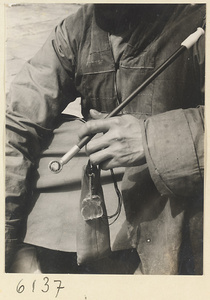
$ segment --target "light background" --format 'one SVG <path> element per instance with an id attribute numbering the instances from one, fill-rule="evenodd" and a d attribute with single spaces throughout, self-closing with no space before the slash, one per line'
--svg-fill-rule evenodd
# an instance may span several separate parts
<path id="1" fill-rule="evenodd" d="M 208 1 L 207 4 L 207 22 L 206 53 L 208 53 L 206 61 L 206 68 L 207 72 L 206 81 L 206 131 L 205 150 L 206 156 L 205 160 L 206 164 L 205 189 L 205 203 L 204 208 L 205 212 L 204 223 L 204 276 L 177 276 L 135 275 L 62 275 L 58 274 L 48 275 L 50 288 L 46 294 L 41 290 L 46 290 L 44 274 L 31 274 L 27 275 L 17 274 L 4 274 L 4 178 L 5 174 L 4 169 L 4 117 L 5 103 L 4 96 L 8 89 L 8 85 L 5 87 L 5 44 L 6 40 L 5 23 L 5 6 L 13 2 L 4 2 L 0 0 L 0 92 L 0 141 L 2 141 L 0 155 L 0 222 L 0 299 L 10 300 L 23 299 L 45 299 L 50 300 L 55 299 L 57 283 L 53 280 L 61 280 L 64 287 L 58 295 L 57 299 L 80 300 L 98 300 L 102 299 L 111 300 L 128 300 L 132 299 L 147 300 L 169 300 L 173 299 L 180 300 L 206 300 L 210 299 L 210 224 L 209 220 L 210 212 L 210 204 L 207 198 L 210 193 L 209 168 L 208 163 L 210 152 L 207 146 L 209 144 L 207 137 L 209 129 L 209 104 L 207 100 L 210 96 L 210 92 L 209 88 L 210 84 L 208 69 L 210 65 L 210 46 L 209 29 L 210 25 L 209 21 L 210 11 Z M 24 292 L 20 294 L 15 290 L 20 281 L 25 287 Z M 23 3 L 51 3 L 51 1 L 37 1 L 20 1 Z M 32 291 L 32 283 L 36 280 L 34 293 Z M 72 1 L 58 1 L 55 3 L 69 3 Z M 158 3 L 163 1 L 147 1 L 147 2 Z M 187 0 L 182 3 L 192 3 Z M 195 1 L 198 3 L 205 3 L 202 1 Z M 177 4 L 183 1 L 176 1 Z M 172 3 L 168 1 L 164 1 L 166 3 Z M 85 1 L 79 1 L 78 4 Z M 121 3 L 120 1 L 114 1 Z"/>

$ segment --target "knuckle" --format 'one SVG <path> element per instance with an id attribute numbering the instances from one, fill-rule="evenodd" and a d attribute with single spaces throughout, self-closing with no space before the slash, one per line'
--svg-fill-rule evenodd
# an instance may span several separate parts
<path id="1" fill-rule="evenodd" d="M 84 125 L 79 129 L 78 133 L 78 137 L 81 138 L 84 136 L 86 130 L 86 126 L 85 128 L 86 125 Z"/>
<path id="2" fill-rule="evenodd" d="M 94 165 L 97 165 L 98 163 L 97 159 L 93 156 L 95 155 L 89 155 L 90 162 Z"/>
<path id="3" fill-rule="evenodd" d="M 119 126 L 121 123 L 121 117 L 117 117 L 113 119 L 115 125 Z"/>
<path id="4" fill-rule="evenodd" d="M 88 121 L 86 124 L 86 125 L 88 132 L 92 131 L 95 127 L 95 121 Z"/>
<path id="5" fill-rule="evenodd" d="M 114 130 L 114 138 L 119 141 L 121 141 L 123 138 L 123 133 L 121 129 L 121 127 L 116 127 Z"/>

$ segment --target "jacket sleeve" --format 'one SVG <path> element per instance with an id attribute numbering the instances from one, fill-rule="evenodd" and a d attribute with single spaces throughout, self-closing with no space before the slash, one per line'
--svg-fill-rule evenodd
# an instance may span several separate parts
<path id="1" fill-rule="evenodd" d="M 204 163 L 204 105 L 196 108 L 180 109 L 153 116 L 149 118 L 142 123 L 143 137 L 144 148 L 150 174 L 159 192 L 164 195 L 171 195 L 181 197 L 201 196 L 203 189 Z M 204 35 L 196 45 L 193 50 L 194 54 L 194 60 L 195 74 L 197 78 L 198 85 L 200 86 L 201 98 L 203 98 L 204 90 Z M 200 99 L 201 104 L 204 99 Z"/>
<path id="2" fill-rule="evenodd" d="M 56 125 L 57 120 L 60 114 L 70 101 L 72 101 L 78 96 L 74 84 L 75 52 L 67 35 L 66 30 L 65 19 L 60 25 L 56 27 L 40 51 L 30 60 L 26 63 L 21 71 L 16 77 L 11 86 L 7 101 L 6 122 L 6 223 L 6 251 L 5 262 L 6 270 L 8 270 L 17 244 L 18 244 L 20 236 L 20 226 L 27 209 L 27 204 L 30 199 L 35 174 L 33 173 L 36 159 L 40 153 L 48 144 L 52 136 L 52 132 Z"/>
<path id="3" fill-rule="evenodd" d="M 176 197 L 185 197 L 201 195 L 203 187 L 204 159 L 204 124 L 203 119 L 204 111 L 204 107 L 183 110 L 181 109 L 161 114 L 148 119 L 143 123 L 144 139 L 144 146 L 147 163 L 152 178 L 161 195 L 172 195 Z"/>

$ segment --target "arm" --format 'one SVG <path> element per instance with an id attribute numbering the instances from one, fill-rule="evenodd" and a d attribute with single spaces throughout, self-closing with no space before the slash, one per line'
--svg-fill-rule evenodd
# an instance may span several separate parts
<path id="1" fill-rule="evenodd" d="M 105 169 L 121 166 L 128 167 L 143 164 L 146 157 L 151 175 L 155 183 L 161 194 L 171 194 L 181 196 L 189 196 L 196 193 L 200 194 L 203 187 L 203 141 L 204 137 L 203 114 L 204 110 L 202 106 L 199 108 L 191 108 L 184 110 L 181 109 L 167 112 L 149 118 L 144 122 L 140 129 L 141 122 L 131 116 L 125 115 L 108 119 L 88 122 L 80 132 L 80 138 L 88 134 L 103 132 L 103 136 L 88 143 L 87 150 L 93 163 L 100 165 Z M 202 94 L 204 90 L 204 37 L 202 37 L 194 48 L 194 59 L 195 73 L 197 77 L 198 86 L 200 86 L 201 96 L 200 103 L 203 103 Z"/>
<path id="2" fill-rule="evenodd" d="M 149 118 L 142 124 L 143 142 L 146 158 L 151 176 L 161 194 L 183 196 L 201 195 L 203 188 L 204 164 L 204 105 L 197 108 L 182 109 L 172 111 Z M 201 96 L 200 103 L 204 103 L 205 69 L 205 36 L 202 36 L 193 48 L 194 65 L 196 80 L 199 87 Z"/>
<path id="3" fill-rule="evenodd" d="M 204 159 L 204 110 L 203 106 L 198 108 L 183 110 L 182 109 L 173 111 L 158 115 L 148 119 L 142 124 L 143 142 L 147 162 L 151 176 L 157 188 L 161 194 L 188 197 L 194 195 L 200 195 L 202 191 L 203 187 Z"/>
<path id="4" fill-rule="evenodd" d="M 201 195 L 203 187 L 204 157 L 204 107 L 202 107 L 183 110 L 183 109 L 174 110 L 151 117 L 143 122 L 141 122 L 132 116 L 125 115 L 108 119 L 102 119 L 87 122 L 80 130 L 80 136 L 82 137 L 88 134 L 103 132 L 104 135 L 97 137 L 88 143 L 87 147 L 87 151 L 93 164 L 99 164 L 103 169 L 107 169 L 122 166 L 127 167 L 136 166 L 147 162 L 150 174 L 160 194 L 187 197 L 194 195 Z M 93 118 L 96 112 L 91 112 Z"/>
<path id="5" fill-rule="evenodd" d="M 66 37 L 65 21 L 54 30 L 40 51 L 29 61 L 24 66 L 22 70 L 16 77 L 11 87 L 7 103 L 6 126 L 6 269 L 8 271 L 15 248 L 19 241 L 21 224 L 27 209 L 27 203 L 31 196 L 33 183 L 35 178 L 34 169 L 36 160 L 40 153 L 48 144 L 52 136 L 52 131 L 56 125 L 57 119 L 62 111 L 68 103 L 76 98 L 77 94 L 74 85 L 74 53 Z"/>

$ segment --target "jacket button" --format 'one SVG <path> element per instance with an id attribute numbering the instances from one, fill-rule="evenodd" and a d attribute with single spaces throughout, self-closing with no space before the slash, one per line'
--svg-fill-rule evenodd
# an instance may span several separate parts
<path id="1" fill-rule="evenodd" d="M 150 237 L 149 239 L 148 237 L 146 240 L 147 243 L 150 243 L 151 241 Z"/>

